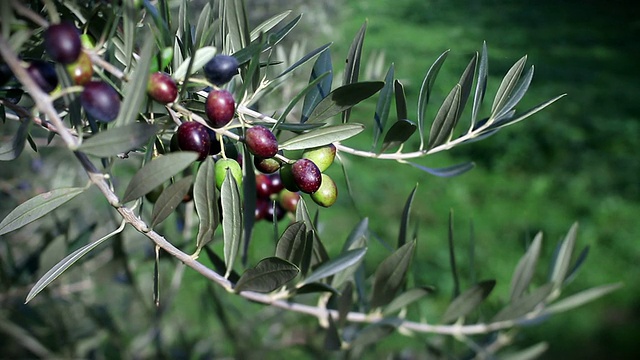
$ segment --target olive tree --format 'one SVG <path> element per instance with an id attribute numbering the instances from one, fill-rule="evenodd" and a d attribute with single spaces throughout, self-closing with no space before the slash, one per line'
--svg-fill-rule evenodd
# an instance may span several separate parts
<path id="1" fill-rule="evenodd" d="M 251 302 L 308 320 L 314 336 L 303 341 L 309 352 L 338 351 L 354 358 L 371 351 L 373 344 L 393 334 L 423 338 L 434 355 L 459 350 L 485 359 L 515 340 L 515 330 L 593 300 L 618 288 L 614 283 L 563 297 L 562 291 L 586 258 L 586 250 L 576 254 L 577 224 L 572 225 L 557 247 L 546 280 L 538 283 L 542 234 L 536 235 L 525 254 L 513 264 L 509 297 L 492 313 L 477 310 L 493 290 L 497 280 L 482 280 L 465 289 L 458 286 L 454 242 L 449 240 L 455 295 L 442 313 L 428 319 L 412 309 L 425 302 L 435 289 L 410 277 L 420 239 L 409 223 L 416 189 L 408 187 L 403 213 L 397 218 L 399 237 L 371 273 L 363 266 L 369 248 L 382 245 L 371 238 L 367 216 L 347 230 L 339 253 L 328 252 L 319 225 L 338 198 L 347 199 L 358 180 L 349 177 L 347 158 L 370 158 L 442 177 L 452 177 L 473 169 L 472 162 L 432 169 L 420 163 L 423 158 L 486 138 L 543 110 L 563 96 L 557 96 L 530 109 L 519 109 L 534 74 L 525 56 L 513 63 L 489 101 L 486 97 L 489 57 L 486 43 L 476 52 L 431 119 L 426 108 L 432 105 L 435 80 L 450 51 L 434 59 L 420 85 L 417 113 L 409 115 L 404 84 L 396 78 L 393 63 L 379 80 L 359 80 L 366 22 L 354 37 L 344 62 L 334 63 L 329 42 L 291 61 L 278 57 L 288 51 L 276 48 L 303 19 L 285 10 L 252 28 L 247 20 L 250 9 L 241 1 L 210 0 L 194 14 L 187 1 L 2 1 L 0 115 L 8 136 L 1 140 L 0 161 L 18 162 L 26 146 L 41 154 L 54 153 L 69 175 L 63 187 L 41 178 L 42 191 L 1 216 L 0 235 L 6 245 L 28 237 L 30 245 L 20 253 L 2 252 L 4 288 L 28 287 L 25 311 L 45 317 L 34 330 L 23 330 L 7 314 L 1 330 L 17 341 L 6 350 L 11 354 L 106 356 L 116 353 L 142 357 L 173 354 L 161 344 L 169 338 L 186 354 L 256 356 L 260 350 L 238 336 L 261 336 L 232 331 L 233 308 L 264 316 Z M 200 324 L 195 327 L 221 326 L 234 344 L 197 343 L 197 337 L 171 333 L 172 325 L 187 331 L 190 326 L 162 323 L 163 316 L 179 309 L 199 313 L 214 312 L 220 324 Z M 141 311 L 127 322 L 96 304 L 95 299 L 116 300 L 123 283 L 142 300 L 142 305 L 120 304 L 125 311 Z M 352 119 L 352 109 L 365 101 L 376 105 L 369 118 Z M 87 271 L 97 278 L 88 289 L 71 290 L 58 284 L 73 277 L 69 285 L 85 282 Z M 110 267 L 121 269 L 104 273 L 121 275 L 117 284 L 87 269 Z M 335 181 L 324 171 L 331 166 L 342 168 L 346 182 Z M 545 343 L 523 350 L 519 355 L 532 357 L 544 352 Z M 186 305 L 173 300 L 181 291 L 201 300 Z M 206 285 L 183 282 L 185 271 L 200 275 Z M 463 349 L 429 339 L 451 336 L 464 345 Z M 287 98 L 277 91 L 304 77 Z M 293 326 L 286 320 L 265 316 L 267 324 Z M 48 268 L 29 272 L 28 259 Z M 60 257 L 40 256 L 54 246 Z M 141 317 L 153 320 L 140 326 L 132 320 Z M 110 336 L 86 333 L 96 327 Z M 257 238 L 274 238 L 270 244 L 257 243 Z M 202 310 L 186 309 L 204 302 Z"/>

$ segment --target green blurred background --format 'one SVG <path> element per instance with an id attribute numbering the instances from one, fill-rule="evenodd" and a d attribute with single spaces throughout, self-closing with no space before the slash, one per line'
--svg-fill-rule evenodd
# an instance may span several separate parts
<path id="1" fill-rule="evenodd" d="M 382 50 L 385 55 L 385 69 L 393 60 L 398 78 L 405 84 L 411 113 L 415 114 L 419 87 L 428 67 L 445 49 L 452 49 L 435 85 L 439 96 L 430 108 L 431 115 L 458 79 L 471 56 L 486 40 L 489 53 L 489 82 L 487 100 L 491 99 L 508 68 L 523 55 L 528 55 L 528 65 L 535 64 L 535 74 L 530 90 L 521 103 L 520 112 L 562 92 L 569 95 L 540 113 L 481 142 L 462 146 L 445 155 L 427 159 L 421 164 L 434 166 L 473 161 L 478 165 L 471 172 L 452 179 L 434 178 L 408 166 L 353 159 L 350 172 L 359 208 L 370 217 L 374 231 L 389 242 L 394 240 L 403 204 L 396 200 L 407 197 L 414 183 L 420 183 L 412 214 L 420 229 L 418 279 L 438 285 L 444 298 L 451 281 L 447 272 L 446 235 L 448 210 L 453 210 L 460 256 L 464 260 L 472 222 L 476 249 L 478 278 L 498 278 L 498 287 L 492 297 L 504 299 L 508 295 L 509 275 L 526 243 L 540 230 L 545 234 L 544 251 L 548 262 L 557 242 L 575 220 L 580 223 L 578 246 L 590 245 L 590 254 L 584 268 L 568 291 L 621 280 L 626 287 L 607 298 L 522 332 L 524 342 L 548 339 L 552 345 L 544 358 L 631 358 L 640 329 L 639 267 L 640 250 L 638 246 L 640 203 L 640 102 L 636 101 L 639 92 L 640 22 L 637 11 L 622 1 L 470 1 L 368 0 L 346 2 L 336 33 L 341 40 L 331 50 L 343 57 L 351 40 L 366 18 L 368 22 L 364 58 Z M 353 116 L 354 121 L 371 122 L 371 108 Z M 350 221 L 348 210 L 335 217 L 335 221 Z"/>
<path id="2" fill-rule="evenodd" d="M 637 244 L 640 227 L 640 164 L 637 153 L 640 143 L 640 103 L 635 99 L 639 91 L 640 16 L 622 1 L 355 0 L 318 5 L 300 0 L 299 8 L 306 12 L 297 38 L 310 50 L 330 40 L 335 70 L 340 71 L 353 36 L 366 19 L 368 24 L 360 79 L 381 79 L 392 61 L 406 89 L 410 114 L 415 114 L 419 87 L 429 66 L 446 49 L 452 50 L 437 80 L 427 119 L 431 118 L 474 54 L 486 40 L 489 52 L 488 104 L 507 69 L 524 54 L 536 70 L 531 88 L 518 109 L 523 110 L 562 93 L 568 95 L 540 113 L 481 142 L 470 144 L 419 161 L 423 166 L 438 167 L 473 161 L 477 168 L 456 178 L 437 178 L 406 165 L 345 156 L 357 208 L 348 199 L 339 165 L 327 170 L 337 180 L 342 194 L 337 205 L 320 213 L 320 233 L 331 254 L 337 254 L 351 228 L 364 216 L 368 217 L 373 235 L 365 264 L 371 273 L 397 237 L 404 201 L 417 183 L 418 188 L 412 212 L 411 227 L 418 229 L 418 248 L 411 280 L 415 285 L 435 285 L 439 291 L 415 312 L 436 320 L 451 299 L 452 287 L 447 248 L 448 216 L 453 211 L 455 240 L 463 288 L 482 278 L 499 281 L 484 310 L 489 314 L 507 299 L 511 272 L 536 232 L 544 231 L 543 256 L 535 281 L 542 284 L 555 247 L 574 221 L 579 222 L 578 247 L 590 246 L 589 257 L 575 280 L 565 290 L 569 294 L 604 283 L 624 282 L 624 288 L 607 297 L 519 332 L 518 347 L 546 340 L 551 346 L 543 358 L 633 358 L 640 329 L 640 250 Z M 27 234 L 45 231 L 52 240 L 68 226 L 63 217 L 50 216 L 43 226 L 12 235 L 2 246 L 3 259 L 33 267 L 33 274 L 17 277 L 20 287 L 2 287 L 3 315 L 28 329 L 47 345 L 67 341 L 79 332 L 92 341 L 106 341 L 114 352 L 130 340 L 130 348 L 143 349 L 158 340 L 151 333 L 159 328 L 172 349 L 207 348 L 202 342 L 214 341 L 219 354 L 243 354 L 231 344 L 235 341 L 267 358 L 298 356 L 313 357 L 313 348 L 302 344 L 319 336 L 314 319 L 266 308 L 221 294 L 188 269 L 182 276 L 167 259 L 163 289 L 170 288 L 172 277 L 182 279 L 180 291 L 167 290 L 163 320 L 155 319 L 150 310 L 150 250 L 135 233 L 127 232 L 110 247 L 113 258 L 136 264 L 133 269 L 94 256 L 90 270 L 80 268 L 58 280 L 67 285 L 90 283 L 89 291 L 69 291 L 57 298 L 58 288 L 26 307 L 20 304 L 32 281 L 69 251 L 38 242 Z M 2 164 L 1 215 L 37 192 L 65 185 L 80 185 L 86 180 L 72 176 L 79 166 L 57 154 L 33 154 L 28 148 L 19 161 Z M 92 220 L 93 216 L 109 207 L 98 199 L 95 208 L 85 209 L 81 200 L 69 205 L 76 227 L 102 235 L 116 227 L 115 219 Z M 419 354 L 429 336 L 411 338 L 395 335 L 379 344 L 377 358 L 408 347 Z M 267 225 L 257 225 L 253 261 L 272 249 Z M 372 126 L 375 98 L 355 108 L 351 120 Z M 287 2 L 272 1 L 249 7 L 260 18 L 289 8 Z M 134 269 L 142 291 L 131 291 L 120 275 Z M 348 144 L 369 150 L 371 135 L 365 132 Z M 46 331 L 77 320 L 80 325 L 68 334 Z M 470 266 L 469 247 L 473 238 L 476 262 Z M 29 258 L 34 251 L 43 251 L 47 259 Z M 180 233 L 169 228 L 164 232 L 174 240 Z M 3 137 L 16 130 L 3 125 Z M 309 73 L 301 71 L 296 75 L 306 82 Z M 57 316 L 51 319 L 41 316 L 55 310 Z M 222 321 L 221 308 L 227 312 L 227 322 Z M 341 82 L 336 73 L 334 88 Z M 46 182 L 33 181 L 45 175 Z"/>

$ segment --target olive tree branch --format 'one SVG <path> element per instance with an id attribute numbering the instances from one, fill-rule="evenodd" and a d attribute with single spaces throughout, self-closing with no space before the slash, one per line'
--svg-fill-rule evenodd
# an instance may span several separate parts
<path id="1" fill-rule="evenodd" d="M 114 207 L 125 222 L 129 224 L 159 247 L 186 265 L 217 284 L 229 292 L 233 291 L 234 284 L 224 277 L 176 247 L 161 235 L 155 231 L 130 208 L 122 204 L 108 180 L 108 176 L 100 172 L 91 161 L 86 154 L 76 150 L 78 143 L 78 139 L 71 135 L 54 107 L 50 96 L 39 89 L 35 83 L 21 66 L 17 57 L 8 46 L 4 38 L 0 37 L 0 53 L 11 68 L 17 78 L 32 96 L 38 109 L 48 117 L 55 127 L 49 129 L 59 134 L 67 146 L 75 155 L 89 178 L 90 182 L 98 188 L 110 205 Z M 468 325 L 457 324 L 451 325 L 435 325 L 411 321 L 403 319 L 398 319 L 397 325 L 399 329 L 424 333 L 434 333 L 446 335 L 465 335 L 482 334 L 512 327 L 523 321 L 534 320 L 545 315 L 539 310 L 529 314 L 518 320 L 514 320 Z M 272 295 L 248 291 L 243 291 L 238 294 L 246 299 L 278 308 L 316 317 L 321 321 L 325 321 L 328 315 L 338 319 L 338 312 L 324 307 L 308 305 L 276 298 Z M 347 314 L 346 319 L 353 323 L 374 323 L 390 319 L 384 317 L 379 313 L 368 314 L 352 311 Z M 250 112 L 252 116 L 268 118 L 262 114 L 254 113 L 245 107 L 244 111 Z M 195 117 L 196 120 L 204 122 L 201 117 Z"/>

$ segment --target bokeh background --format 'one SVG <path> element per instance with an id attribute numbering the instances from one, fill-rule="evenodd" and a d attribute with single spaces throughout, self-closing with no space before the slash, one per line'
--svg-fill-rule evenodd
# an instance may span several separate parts
<path id="1" fill-rule="evenodd" d="M 396 243 L 404 201 L 417 183 L 418 188 L 412 211 L 412 228 L 418 228 L 418 250 L 411 282 L 422 285 L 433 284 L 438 290 L 419 310 L 426 316 L 440 314 L 451 299 L 452 286 L 447 246 L 449 212 L 454 214 L 454 233 L 464 288 L 478 279 L 497 279 L 498 284 L 484 310 L 490 313 L 508 297 L 510 274 L 536 232 L 544 232 L 543 255 L 536 281 L 543 283 L 555 246 L 575 221 L 579 222 L 578 247 L 590 246 L 588 259 L 575 280 L 565 290 L 570 294 L 592 286 L 621 281 L 625 287 L 605 298 L 518 332 L 519 348 L 545 340 L 550 345 L 544 359 L 633 358 L 640 329 L 640 249 L 640 177 L 640 105 L 639 101 L 640 18 L 635 8 L 623 1 L 363 0 L 325 2 L 256 0 L 248 2 L 253 24 L 290 7 L 305 13 L 301 24 L 284 45 L 287 53 L 292 46 L 309 51 L 331 40 L 335 71 L 340 71 L 351 41 L 365 19 L 368 23 L 360 78 L 381 80 L 392 61 L 408 95 L 409 114 L 415 114 L 419 87 L 429 66 L 445 50 L 452 49 L 436 83 L 434 99 L 428 111 L 432 117 L 476 50 L 486 41 L 489 52 L 489 102 L 507 69 L 524 54 L 535 68 L 534 81 L 519 111 L 563 93 L 568 95 L 544 111 L 481 142 L 470 144 L 419 161 L 425 166 L 436 167 L 474 161 L 477 168 L 456 178 L 437 178 L 406 165 L 345 156 L 356 207 L 343 191 L 336 206 L 320 213 L 320 232 L 331 254 L 338 252 L 351 228 L 364 216 L 369 217 L 372 234 L 366 266 L 371 271 L 388 250 L 384 245 Z M 33 282 L 75 246 L 113 230 L 118 224 L 94 191 L 38 224 L 8 235 L 0 240 L 0 333 L 0 354 L 30 354 L 18 339 L 33 339 L 57 354 L 72 354 L 79 349 L 101 349 L 88 354 L 114 355 L 123 353 L 191 358 L 214 354 L 214 358 L 245 356 L 315 358 L 320 330 L 312 319 L 271 309 L 228 296 L 169 259 L 163 260 L 164 305 L 160 316 L 151 307 L 152 248 L 139 235 L 127 231 L 102 250 L 65 274 L 52 289 L 26 306 L 22 301 Z M 35 153 L 28 148 L 18 161 L 0 164 L 0 216 L 37 193 L 60 186 L 84 184 L 77 165 L 54 150 Z M 430 337 L 410 338 L 397 335 L 379 343 L 373 358 L 401 352 L 419 357 Z M 256 230 L 254 259 L 272 247 L 269 228 L 261 223 Z M 375 98 L 355 108 L 351 120 L 372 126 Z M 370 146 L 370 134 L 363 134 L 348 144 L 365 150 Z M 343 173 L 336 165 L 328 171 L 344 190 Z M 9 121 L 0 127 L 3 141 L 16 129 Z M 293 74 L 303 82 L 308 80 L 308 66 Z M 166 229 L 169 238 L 179 238 L 179 230 Z M 47 134 L 35 133 L 35 139 L 44 145 Z M 468 251 L 472 243 L 475 251 L 473 265 Z M 267 99 L 266 108 L 279 102 Z"/>

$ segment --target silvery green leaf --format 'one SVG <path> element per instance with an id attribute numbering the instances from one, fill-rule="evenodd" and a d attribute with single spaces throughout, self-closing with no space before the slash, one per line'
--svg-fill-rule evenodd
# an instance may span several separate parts
<path id="1" fill-rule="evenodd" d="M 143 196 L 168 180 L 173 176 L 185 169 L 198 158 L 198 154 L 194 152 L 176 152 L 163 155 L 150 161 L 141 168 L 134 176 L 129 183 L 125 191 L 121 201 L 124 203 L 131 201 Z"/>
<path id="2" fill-rule="evenodd" d="M 208 157 L 202 163 L 198 170 L 194 185 L 194 198 L 193 198 L 199 221 L 198 233 L 196 239 L 197 252 L 201 250 L 206 244 L 213 240 L 214 233 L 219 224 L 219 218 L 218 197 L 215 182 L 214 162 L 212 157 Z"/>
<path id="3" fill-rule="evenodd" d="M 251 291 L 267 293 L 275 290 L 286 284 L 289 281 L 297 276 L 299 269 L 293 264 L 283 259 L 276 257 L 270 257 L 262 260 L 254 267 L 246 270 L 240 277 L 234 288 L 235 293 L 239 293 L 243 291 Z"/>
<path id="4" fill-rule="evenodd" d="M 527 289 L 533 277 L 535 269 L 540 253 L 542 237 L 542 233 L 538 233 L 535 237 L 528 250 L 525 254 L 519 261 L 517 266 L 513 274 L 511 283 L 510 298 L 511 302 L 512 302 L 519 298 Z"/>
<path id="5" fill-rule="evenodd" d="M 59 262 L 42 276 L 31 289 L 26 298 L 25 303 L 27 303 L 31 300 L 52 282 L 82 257 L 113 236 L 121 232 L 124 228 L 125 222 L 122 222 L 121 226 L 113 232 L 97 240 L 78 249 Z"/>
<path id="6" fill-rule="evenodd" d="M 331 118 L 352 107 L 364 100 L 372 96 L 383 88 L 385 82 L 379 81 L 367 81 L 347 84 L 335 89 L 319 102 L 310 115 L 307 122 L 319 122 Z"/>
<path id="7" fill-rule="evenodd" d="M 236 259 L 242 238 L 243 220 L 240 194 L 237 183 L 229 168 L 225 169 L 227 173 L 221 187 L 222 220 L 224 247 L 224 256 L 225 264 L 227 269 L 225 275 L 226 278 L 231 272 Z"/>
<path id="8" fill-rule="evenodd" d="M 8 214 L 0 223 L 0 235 L 3 235 L 28 224 L 46 215 L 77 196 L 83 192 L 85 188 L 76 187 L 72 188 L 62 188 L 49 191 L 35 196 L 19 205 Z"/>
<path id="9" fill-rule="evenodd" d="M 191 67 L 189 75 L 198 71 L 203 68 L 205 64 L 215 56 L 217 52 L 216 48 L 212 46 L 207 46 L 196 50 L 192 67 Z M 172 76 L 175 80 L 179 82 L 184 80 L 187 75 L 187 71 L 192 58 L 186 58 L 174 72 Z"/>
<path id="10" fill-rule="evenodd" d="M 446 50 L 437 58 L 427 71 L 420 90 L 418 101 L 418 111 L 417 115 L 418 119 L 418 127 L 421 139 L 424 138 L 424 125 L 426 109 L 427 106 L 431 97 L 433 87 L 437 76 L 448 55 L 450 50 Z"/>
<path id="11" fill-rule="evenodd" d="M 137 122 L 117 127 L 111 128 L 106 131 L 102 131 L 95 135 L 83 141 L 78 150 L 88 154 L 100 157 L 107 157 L 126 152 L 139 147 L 146 143 L 159 129 L 158 125 Z"/>
<path id="12" fill-rule="evenodd" d="M 416 245 L 416 241 L 414 240 L 405 244 L 399 248 L 382 261 L 378 266 L 375 273 L 372 294 L 370 303 L 372 308 L 380 307 L 388 304 L 394 299 L 397 292 L 404 284 L 409 266 L 411 262 Z"/>
<path id="13" fill-rule="evenodd" d="M 192 176 L 187 176 L 164 189 L 156 201 L 154 205 L 151 217 L 151 227 L 154 227 L 159 224 L 175 211 L 176 207 L 183 201 L 184 197 L 189 191 L 192 185 Z"/>
<path id="14" fill-rule="evenodd" d="M 449 323 L 456 320 L 461 317 L 465 316 L 478 307 L 492 291 L 495 285 L 495 280 L 485 280 L 487 281 L 482 281 L 461 294 L 453 300 L 451 304 L 449 305 L 442 318 L 442 323 Z"/>
<path id="15" fill-rule="evenodd" d="M 296 150 L 305 149 L 327 145 L 335 142 L 339 142 L 355 136 L 364 130 L 364 126 L 360 124 L 340 124 L 336 125 L 330 125 L 315 129 L 289 139 L 280 144 L 279 148 L 283 150 Z"/>
<path id="16" fill-rule="evenodd" d="M 350 267 L 357 265 L 363 258 L 368 248 L 360 248 L 358 249 L 350 250 L 342 253 L 337 257 L 326 262 L 319 266 L 307 277 L 297 286 L 299 287 L 304 286 L 304 285 L 321 280 L 333 275 Z"/>

